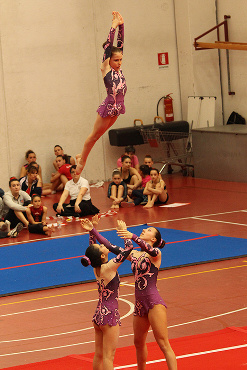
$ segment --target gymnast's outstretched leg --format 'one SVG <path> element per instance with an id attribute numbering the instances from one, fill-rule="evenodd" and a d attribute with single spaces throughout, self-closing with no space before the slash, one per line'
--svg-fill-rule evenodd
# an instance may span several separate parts
<path id="1" fill-rule="evenodd" d="M 103 118 L 98 114 L 95 122 L 93 130 L 86 140 L 81 154 L 76 156 L 77 162 L 77 171 L 78 175 L 83 169 L 86 163 L 87 158 L 91 150 L 98 139 L 113 125 L 118 117 L 118 116 L 111 117 L 109 116 Z"/>

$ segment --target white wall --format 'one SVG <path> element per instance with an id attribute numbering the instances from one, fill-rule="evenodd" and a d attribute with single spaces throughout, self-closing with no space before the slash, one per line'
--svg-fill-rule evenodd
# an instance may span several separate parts
<path id="1" fill-rule="evenodd" d="M 226 124 L 228 117 L 232 111 L 236 111 L 247 119 L 246 98 L 247 70 L 246 72 L 247 51 L 229 51 L 231 83 L 231 90 L 235 91 L 236 95 L 232 96 L 228 95 L 228 80 L 226 60 L 226 51 L 217 49 L 196 51 L 193 45 L 194 38 L 204 33 L 216 25 L 216 19 L 218 14 L 218 24 L 224 20 L 224 15 L 229 15 L 232 17 L 228 20 L 229 38 L 230 41 L 247 43 L 246 30 L 247 5 L 246 0 L 237 0 L 233 1 L 227 0 L 174 0 L 177 36 L 178 40 L 178 48 L 182 111 L 183 118 L 187 119 L 187 98 L 191 95 L 212 95 L 217 97 L 216 103 L 215 122 L 216 125 Z M 203 37 L 200 41 L 205 42 L 214 42 L 218 39 L 215 31 Z M 224 41 L 223 26 L 220 30 L 220 40 Z M 220 70 L 222 75 L 222 79 L 220 82 Z M 219 52 L 221 57 L 219 60 Z"/>
<path id="2" fill-rule="evenodd" d="M 156 103 L 161 96 L 173 92 L 176 119 L 181 119 L 180 98 L 173 4 L 172 0 L 151 2 L 147 0 L 141 2 L 128 0 L 124 1 L 67 0 L 0 0 L 1 54 L 0 66 L 1 92 L 1 138 L 4 143 L 0 148 L 1 186 L 6 188 L 10 176 L 18 176 L 26 150 L 32 149 L 36 152 L 38 163 L 42 166 L 44 180 L 48 181 L 53 169 L 51 163 L 54 157 L 53 147 L 56 143 L 62 145 L 67 153 L 74 156 L 81 151 L 85 139 L 91 131 L 96 115 L 96 109 L 106 95 L 99 68 L 102 57 L 102 44 L 105 40 L 110 28 L 112 10 L 120 10 L 125 20 L 125 43 L 123 69 L 127 81 L 128 89 L 126 97 L 126 115 L 120 116 L 114 127 L 131 126 L 135 118 L 141 118 L 145 124 L 150 124 L 156 114 Z M 93 148 L 83 174 L 87 179 L 96 181 L 109 178 L 119 156 L 124 149 L 109 146 L 108 133 Z M 158 69 L 157 52 L 169 52 L 170 65 L 169 69 Z M 145 154 L 140 146 L 137 151 L 141 161 Z"/>
<path id="3" fill-rule="evenodd" d="M 156 104 L 160 97 L 173 92 L 175 120 L 187 119 L 187 100 L 189 95 L 217 95 L 216 108 L 216 125 L 222 125 L 222 101 L 225 122 L 233 109 L 247 118 L 245 101 L 247 80 L 246 63 L 247 53 L 243 51 L 230 51 L 230 62 L 232 89 L 236 92 L 235 96 L 228 96 L 225 51 L 221 51 L 222 91 L 221 95 L 219 59 L 217 50 L 194 51 L 193 39 L 216 24 L 216 13 L 215 0 L 141 0 L 104 0 L 0 0 L 0 133 L 1 137 L 0 160 L 0 187 L 7 188 L 7 183 L 10 176 L 18 176 L 26 150 L 33 149 L 43 170 L 44 180 L 48 181 L 52 171 L 53 147 L 56 143 L 62 145 L 67 153 L 74 156 L 81 151 L 85 139 L 91 131 L 96 115 L 96 109 L 106 95 L 99 67 L 102 57 L 102 44 L 106 39 L 111 23 L 111 10 L 120 10 L 125 20 L 125 43 L 123 69 L 127 81 L 128 89 L 125 101 L 126 105 L 126 114 L 120 116 L 113 127 L 117 128 L 131 126 L 136 118 L 142 119 L 145 124 L 151 124 L 156 113 Z M 110 146 L 107 132 L 96 144 L 89 157 L 83 174 L 90 182 L 109 178 L 118 158 L 124 149 Z M 247 7 L 246 0 L 218 0 L 218 20 L 222 22 L 224 14 L 230 14 L 229 27 L 230 41 L 247 42 L 245 31 Z M 158 69 L 157 56 L 158 52 L 169 52 L 170 68 Z M 160 153 L 151 150 L 147 144 L 136 148 L 140 161 L 148 151 L 158 157 Z M 216 41 L 216 34 L 210 34 L 203 41 Z M 159 112 L 162 116 L 162 106 Z"/>

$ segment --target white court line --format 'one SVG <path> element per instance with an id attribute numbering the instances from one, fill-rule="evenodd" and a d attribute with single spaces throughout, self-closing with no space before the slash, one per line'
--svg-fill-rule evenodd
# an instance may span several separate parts
<path id="1" fill-rule="evenodd" d="M 152 222 L 148 222 L 148 225 L 160 223 L 172 222 L 177 221 L 186 220 L 198 217 L 198 218 L 205 217 L 221 215 L 235 213 L 243 212 L 247 212 L 246 210 L 237 210 L 235 211 L 231 211 L 215 213 L 203 215 L 193 216 L 186 217 L 174 219 L 160 221 Z M 129 225 L 128 227 L 130 227 Z"/>
<path id="2" fill-rule="evenodd" d="M 94 340 L 88 342 L 76 343 L 68 345 L 64 345 L 59 347 L 43 348 L 44 349 L 31 350 L 23 352 L 12 353 L 1 355 L 0 353 L 0 357 L 8 356 L 12 355 L 16 355 L 35 352 L 44 351 L 63 348 L 74 346 L 82 345 L 92 343 L 94 343 Z M 168 326 L 168 329 L 174 327 L 186 325 L 211 319 L 231 314 L 242 311 L 247 309 L 247 307 L 236 310 L 232 311 L 231 311 L 217 315 L 204 318 L 192 321 L 174 325 L 170 326 Z M 128 316 L 132 313 L 134 309 L 134 304 L 126 300 L 119 298 L 120 299 L 130 305 L 130 309 L 129 311 L 126 315 L 122 317 L 122 319 L 126 317 L 128 314 Z M 52 336 L 54 335 L 48 335 L 46 336 L 40 337 L 15 340 L 14 339 L 13 342 L 17 341 L 36 339 L 48 337 Z M 132 333 L 128 334 L 119 336 L 119 338 L 129 337 L 135 335 Z M 5 341 L 1 342 L 0 343 L 12 342 L 13 341 Z M 61 334 L 56 334 L 53 336 L 57 335 L 63 335 Z M 152 329 L 147 332 L 152 332 Z M 86 329 L 82 329 L 81 331 L 84 330 L 88 330 Z M 73 332 L 68 332 L 69 334 Z M 87 329 L 91 329 L 93 328 L 89 328 Z M 64 333 L 62 334 L 66 334 L 68 333 Z"/>
<path id="3" fill-rule="evenodd" d="M 59 305 L 46 307 L 30 310 L 23 311 L 6 314 L 0 315 L 0 317 L 12 316 L 15 315 L 28 313 L 45 310 L 51 309 L 64 307 L 74 305 L 86 303 L 90 303 L 93 302 L 98 301 L 98 298 L 96 299 L 85 301 L 76 302 L 65 304 Z M 122 297 L 131 296 L 129 295 L 134 295 L 134 293 L 129 293 L 131 294 L 127 294 L 120 296 Z"/>
<path id="4" fill-rule="evenodd" d="M 242 226 L 247 226 L 247 224 L 242 224 L 233 222 L 229 222 L 225 221 L 217 220 L 208 219 L 200 217 L 192 217 L 192 219 L 194 219 L 206 221 L 219 223 L 223 223 L 228 224 Z"/>
<path id="5" fill-rule="evenodd" d="M 177 221 L 190 219 L 194 217 L 205 217 L 217 215 L 221 215 L 234 213 L 243 212 L 247 212 L 247 210 L 236 210 L 234 211 L 230 211 L 217 213 L 207 214 L 205 215 L 191 216 L 175 219 L 165 220 L 153 222 L 148 222 L 148 225 L 160 223 L 172 222 Z M 41 241 L 47 241 L 47 239 L 43 238 L 39 238 L 41 239 L 35 239 L 22 242 L 16 242 L 9 244 L 1 244 L 1 247 L 8 246 L 10 246 L 20 244 L 27 244 L 32 242 Z M 78 233 L 54 236 L 51 236 L 48 240 L 53 239 L 64 238 L 79 235 L 85 235 L 88 233 Z M 104 229 L 98 231 L 100 232 L 116 230 L 116 228 L 108 228 L 110 229 Z M 142 222 L 141 224 L 129 225 L 126 227 L 133 227 L 142 226 L 143 224 Z"/>
<path id="6" fill-rule="evenodd" d="M 247 344 L 243 344 L 243 345 L 234 346 L 230 347 L 220 348 L 217 349 L 200 352 L 186 354 L 184 355 L 176 356 L 176 359 L 181 359 L 186 358 L 199 356 L 207 354 L 222 352 L 239 349 L 247 347 Z M 137 368 L 137 364 L 132 364 L 130 365 L 126 365 L 114 367 L 114 370 L 117 370 L 131 368 Z M 146 363 L 147 365 L 161 362 L 165 362 L 166 360 L 162 358 L 162 359 L 157 360 L 149 361 Z"/>
<path id="7" fill-rule="evenodd" d="M 26 341 L 40 339 L 58 336 L 71 334 L 88 330 L 93 329 L 95 328 L 93 327 L 87 327 L 89 328 L 80 329 L 63 333 L 59 333 L 55 334 L 41 336 L 35 337 L 18 339 L 5 341 L 0 341 L 0 345 L 2 343 L 8 343 Z M 129 301 L 122 298 L 120 298 L 118 299 L 128 304 L 130 307 L 129 311 L 123 316 L 120 319 L 122 320 L 131 315 L 134 311 L 134 307 L 135 307 L 133 303 Z"/>

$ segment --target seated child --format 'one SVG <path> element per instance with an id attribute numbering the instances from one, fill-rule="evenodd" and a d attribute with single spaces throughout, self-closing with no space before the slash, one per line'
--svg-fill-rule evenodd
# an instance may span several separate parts
<path id="1" fill-rule="evenodd" d="M 142 182 L 141 187 L 140 189 L 134 189 L 132 192 L 132 196 L 133 200 L 129 200 L 126 205 L 124 201 L 122 204 L 123 207 L 131 206 L 132 205 L 128 204 L 132 202 L 134 205 L 138 205 L 144 202 L 145 200 L 147 204 L 147 198 L 143 193 L 145 187 L 147 183 L 147 182 L 151 180 L 150 173 L 150 169 L 148 165 L 141 165 L 139 171 L 140 174 L 142 178 Z"/>
<path id="2" fill-rule="evenodd" d="M 147 182 L 143 194 L 148 196 L 148 201 L 146 205 L 143 206 L 146 208 L 151 208 L 156 204 L 164 204 L 168 202 L 169 197 L 167 192 L 166 185 L 159 172 L 158 169 L 156 169 L 152 168 L 150 172 L 151 180 Z"/>
<path id="3" fill-rule="evenodd" d="M 64 152 L 63 148 L 59 145 L 55 145 L 54 148 L 54 152 L 56 156 L 61 155 L 65 157 L 66 164 L 76 165 L 75 164 L 75 159 L 73 157 L 66 154 L 64 154 Z M 54 167 L 57 171 L 58 169 L 58 165 L 57 167 L 56 158 L 53 162 Z"/>
<path id="4" fill-rule="evenodd" d="M 130 146 L 125 147 L 125 152 L 117 161 L 117 167 L 121 167 L 122 165 L 122 157 L 125 155 L 129 156 L 131 160 L 131 167 L 135 168 L 138 172 L 139 168 L 139 162 L 138 158 L 135 154 L 135 148 L 133 146 L 129 145 Z"/>
<path id="5" fill-rule="evenodd" d="M 58 155 L 56 159 L 56 163 L 58 168 L 57 172 L 52 174 L 51 179 L 51 183 L 47 184 L 45 184 L 45 189 L 51 189 L 52 193 L 56 190 L 62 190 L 64 187 L 67 182 L 68 181 L 72 179 L 72 177 L 70 171 L 71 166 L 70 164 L 66 164 L 66 159 L 64 155 Z M 62 184 L 62 189 L 61 189 L 60 185 Z"/>
<path id="6" fill-rule="evenodd" d="M 109 185 L 108 190 L 108 198 L 112 199 L 112 204 L 111 208 L 119 209 L 119 206 L 123 200 L 127 197 L 127 187 L 126 183 L 122 180 L 121 172 L 117 169 L 115 169 L 112 174 L 112 181 Z"/>
<path id="7" fill-rule="evenodd" d="M 34 194 L 32 197 L 31 202 L 32 206 L 28 208 L 26 212 L 27 216 L 29 222 L 28 229 L 30 233 L 45 234 L 43 235 L 51 236 L 52 232 L 56 231 L 55 230 L 54 226 L 48 227 L 46 222 L 47 208 L 47 207 L 42 205 L 41 203 L 41 199 L 40 195 Z"/>

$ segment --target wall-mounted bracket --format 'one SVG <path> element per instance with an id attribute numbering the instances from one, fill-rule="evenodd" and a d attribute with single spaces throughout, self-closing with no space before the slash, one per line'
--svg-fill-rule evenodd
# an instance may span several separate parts
<path id="1" fill-rule="evenodd" d="M 247 50 L 247 43 L 231 42 L 229 40 L 227 19 L 232 18 L 228 15 L 224 15 L 224 21 L 202 34 L 194 39 L 194 44 L 195 50 L 219 49 L 224 49 L 226 50 L 227 62 L 228 84 L 228 94 L 231 95 L 235 95 L 235 92 L 231 91 L 230 80 L 230 73 L 229 54 L 229 50 Z M 218 40 L 213 43 L 205 42 L 198 42 L 199 39 L 210 33 L 215 30 L 217 31 L 217 39 Z M 224 36 L 225 40 L 220 42 L 219 37 L 219 29 L 222 25 L 224 28 Z"/>

